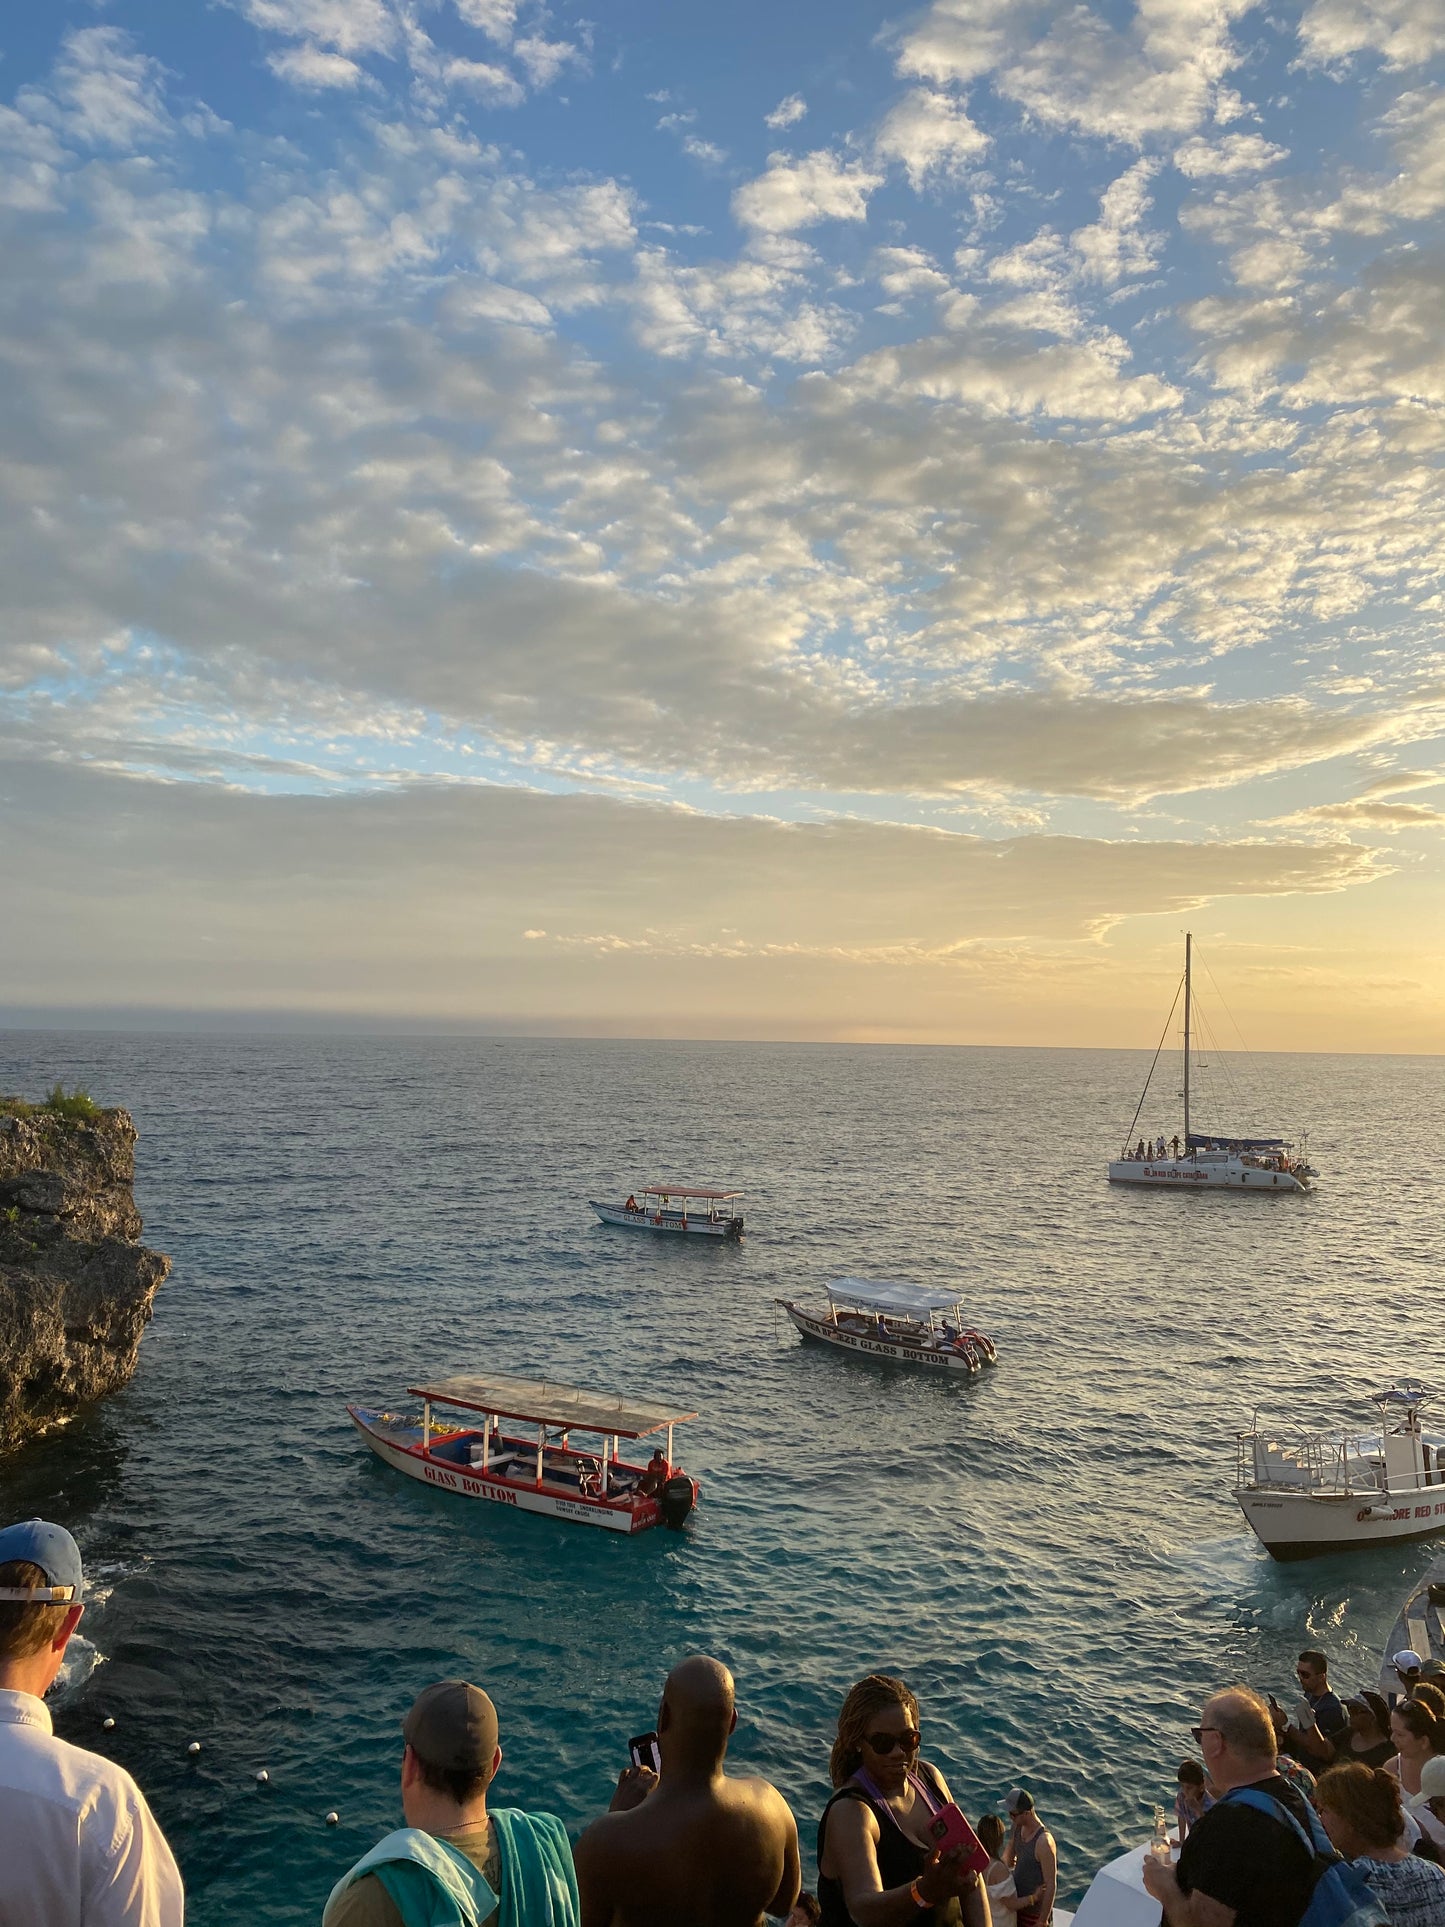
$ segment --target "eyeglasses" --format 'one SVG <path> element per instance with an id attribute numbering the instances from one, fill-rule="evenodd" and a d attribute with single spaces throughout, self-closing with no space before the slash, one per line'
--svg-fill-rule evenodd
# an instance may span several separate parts
<path id="1" fill-rule="evenodd" d="M 1197 1745 L 1202 1745 L 1202 1737 L 1205 1732 L 1221 1733 L 1221 1729 L 1213 1726 L 1200 1725 L 1191 1727 L 1190 1731 Z"/>
<path id="2" fill-rule="evenodd" d="M 906 1729 L 900 1734 L 882 1732 L 864 1735 L 864 1743 L 876 1754 L 886 1757 L 897 1748 L 906 1753 L 917 1751 L 921 1741 L 921 1733 L 915 1729 Z"/>

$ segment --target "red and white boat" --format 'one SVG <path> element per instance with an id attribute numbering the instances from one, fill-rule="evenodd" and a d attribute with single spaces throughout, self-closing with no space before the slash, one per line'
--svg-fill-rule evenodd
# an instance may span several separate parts
<path id="1" fill-rule="evenodd" d="M 667 1405 L 594 1393 L 563 1383 L 498 1375 L 459 1375 L 407 1389 L 422 1402 L 420 1414 L 402 1417 L 349 1404 L 346 1409 L 353 1423 L 382 1462 L 428 1485 L 466 1497 L 630 1534 L 661 1524 L 680 1529 L 696 1504 L 700 1487 L 674 1460 L 674 1426 L 696 1416 Z M 641 1464 L 620 1457 L 619 1442 L 666 1434 L 649 1462 Z M 434 1412 L 435 1405 L 468 1415 L 465 1421 Z M 597 1441 L 595 1446 L 574 1443 L 576 1433 Z"/>
<path id="2" fill-rule="evenodd" d="M 739 1204 L 744 1192 L 656 1183 L 628 1196 L 624 1203 L 588 1202 L 603 1223 L 627 1228 L 713 1238 L 741 1240 L 744 1222 Z"/>

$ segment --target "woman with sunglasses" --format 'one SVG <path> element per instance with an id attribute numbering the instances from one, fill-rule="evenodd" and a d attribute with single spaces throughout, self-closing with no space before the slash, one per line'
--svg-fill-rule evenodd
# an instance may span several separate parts
<path id="1" fill-rule="evenodd" d="M 830 1762 L 830 1777 L 836 1790 L 820 1819 L 817 1847 L 822 1927 L 991 1927 L 988 1899 L 979 1877 L 954 1855 L 941 1856 L 933 1847 L 928 1824 L 952 1796 L 939 1770 L 918 1758 L 921 1740 L 917 1699 L 900 1679 L 872 1674 L 855 1685 L 844 1700 Z"/>

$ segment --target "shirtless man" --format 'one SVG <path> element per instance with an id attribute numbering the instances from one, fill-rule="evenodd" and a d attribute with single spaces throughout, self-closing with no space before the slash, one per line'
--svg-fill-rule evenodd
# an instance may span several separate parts
<path id="1" fill-rule="evenodd" d="M 634 1767 L 623 1772 L 611 1810 L 588 1827 L 574 1850 L 584 1927 L 738 1927 L 760 1927 L 764 1915 L 787 1916 L 800 1891 L 800 1858 L 795 1818 L 780 1794 L 762 1778 L 728 1778 L 722 1769 L 728 1741 L 736 1723 L 733 1679 L 726 1666 L 700 1655 L 681 1662 L 668 1676 L 657 1721 L 661 1773 Z"/>

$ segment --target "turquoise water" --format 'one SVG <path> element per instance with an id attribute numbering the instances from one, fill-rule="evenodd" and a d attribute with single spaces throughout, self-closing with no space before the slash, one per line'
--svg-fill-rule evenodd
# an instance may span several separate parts
<path id="1" fill-rule="evenodd" d="M 1229 1499 L 1233 1434 L 1255 1407 L 1312 1423 L 1359 1415 L 1369 1387 L 1402 1371 L 1437 1377 L 1445 1059 L 1264 1059 L 1282 1119 L 1309 1118 L 1320 1192 L 1304 1199 L 1137 1195 L 1103 1183 L 1102 1166 L 1131 1114 L 1147 1057 L 1134 1053 L 410 1039 L 187 1038 L 9 1033 L 0 1038 L 0 1087 L 36 1093 L 61 1076 L 135 1112 L 147 1238 L 175 1258 L 131 1387 L 0 1473 L 4 1512 L 42 1511 L 71 1525 L 101 1585 L 86 1627 L 97 1661 L 58 1710 L 61 1731 L 111 1752 L 142 1780 L 182 1861 L 197 1927 L 314 1922 L 335 1876 L 397 1817 L 398 1722 L 416 1689 L 448 1672 L 482 1681 L 499 1703 L 506 1752 L 498 1798 L 553 1809 L 577 1828 L 604 1805 L 629 1735 L 649 1725 L 667 1665 L 691 1649 L 718 1653 L 737 1673 L 741 1715 L 731 1757 L 784 1789 L 810 1848 L 838 1700 L 862 1670 L 897 1669 L 920 1695 L 926 1747 L 974 1813 L 1025 1782 L 1059 1838 L 1065 1898 L 1113 1851 L 1144 1835 L 1208 1689 L 1240 1677 L 1284 1695 L 1300 1644 L 1324 1645 L 1342 1685 L 1373 1680 L 1381 1641 L 1427 1548 L 1276 1566 L 1257 1548 Z M 556 1375 L 697 1406 L 679 1440 L 704 1497 L 689 1531 L 626 1540 L 458 1500 L 405 1481 L 372 1460 L 343 1417 L 347 1399 L 396 1400 L 409 1377 L 472 1365 Z M 962 1282 L 1001 1363 L 974 1382 L 948 1384 L 802 1346 L 771 1305 L 842 1272 Z M 597 1226 L 584 1202 L 665 1174 L 746 1187 L 749 1234 L 742 1246 L 695 1246 Z"/>

